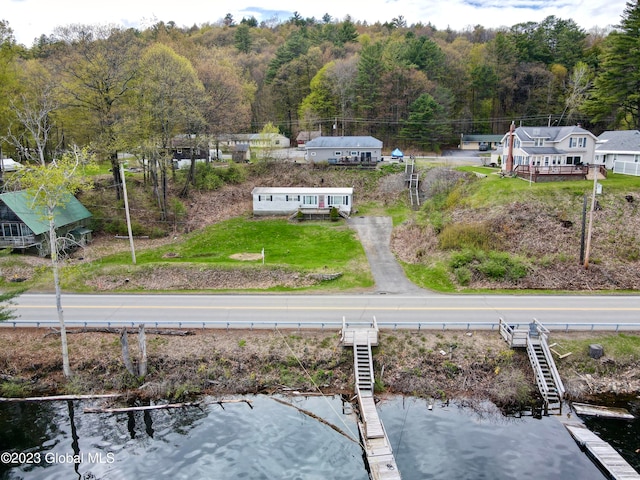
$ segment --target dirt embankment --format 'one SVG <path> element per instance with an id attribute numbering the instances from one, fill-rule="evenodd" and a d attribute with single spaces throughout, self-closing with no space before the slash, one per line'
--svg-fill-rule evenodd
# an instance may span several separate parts
<path id="1" fill-rule="evenodd" d="M 352 350 L 340 346 L 338 333 L 313 331 L 209 330 L 191 331 L 185 336 L 147 334 L 148 374 L 143 380 L 129 374 L 123 364 L 119 335 L 115 333 L 74 333 L 69 335 L 69 349 L 73 378 L 67 381 L 62 375 L 59 335 L 44 329 L 0 329 L 0 396 L 24 396 L 50 394 L 82 394 L 112 392 L 125 392 L 136 398 L 162 398 L 176 400 L 195 394 L 239 394 L 296 390 L 302 392 L 352 393 L 354 387 Z M 443 399 L 451 398 L 488 399 L 504 409 L 529 404 L 537 398 L 535 384 L 525 352 L 510 350 L 496 332 L 432 331 L 395 331 L 381 333 L 379 346 L 374 348 L 374 365 L 377 391 Z M 640 375 L 637 363 L 616 361 L 604 358 L 586 366 L 590 374 L 584 374 L 584 367 L 561 361 L 559 366 L 571 398 L 583 400 L 598 394 L 614 391 L 620 394 L 640 391 Z M 138 354 L 136 342 L 131 338 L 129 343 L 134 363 Z"/>

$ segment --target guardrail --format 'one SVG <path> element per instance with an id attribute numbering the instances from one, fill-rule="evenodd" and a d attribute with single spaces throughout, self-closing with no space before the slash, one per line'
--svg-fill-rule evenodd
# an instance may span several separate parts
<path id="1" fill-rule="evenodd" d="M 338 329 L 352 325 L 362 325 L 362 322 L 333 321 L 320 322 L 316 321 L 305 322 L 285 321 L 280 322 L 266 321 L 169 321 L 165 322 L 125 321 L 67 320 L 64 325 L 69 328 L 104 328 L 127 327 L 136 328 L 143 323 L 149 328 L 232 329 L 236 328 L 247 329 L 281 328 L 286 329 Z M 396 330 L 400 329 L 409 330 L 499 330 L 500 326 L 498 321 L 494 322 L 387 322 L 375 321 L 379 329 Z M 588 323 L 582 322 L 572 323 L 558 322 L 556 323 L 545 323 L 545 327 L 551 331 L 640 331 L 640 323 Z M 0 327 L 23 327 L 27 328 L 54 327 L 59 326 L 58 319 L 34 320 L 25 320 L 15 319 L 0 322 Z M 528 328 L 529 322 L 515 322 L 508 325 L 516 329 L 521 326 Z"/>

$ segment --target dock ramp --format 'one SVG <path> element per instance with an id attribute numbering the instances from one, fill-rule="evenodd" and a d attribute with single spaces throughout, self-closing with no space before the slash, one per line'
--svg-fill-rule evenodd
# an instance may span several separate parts
<path id="1" fill-rule="evenodd" d="M 371 477 L 374 480 L 399 480 L 401 476 L 396 464 L 391 445 L 378 414 L 375 403 L 374 392 L 375 383 L 373 365 L 373 359 L 371 347 L 378 344 L 378 329 L 375 317 L 371 323 L 346 324 L 344 317 L 341 335 L 341 341 L 344 347 L 352 347 L 354 356 L 355 392 L 357 396 L 360 418 L 358 425 Z"/>

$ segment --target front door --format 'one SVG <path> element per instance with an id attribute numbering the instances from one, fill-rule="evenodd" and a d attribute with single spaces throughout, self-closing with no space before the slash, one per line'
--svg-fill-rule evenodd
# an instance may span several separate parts
<path id="1" fill-rule="evenodd" d="M 320 208 L 324 208 L 324 195 L 319 195 L 318 198 L 318 207 Z"/>

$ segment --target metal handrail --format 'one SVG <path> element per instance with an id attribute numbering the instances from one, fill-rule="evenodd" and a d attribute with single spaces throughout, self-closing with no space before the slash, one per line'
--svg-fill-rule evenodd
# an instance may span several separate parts
<path id="1" fill-rule="evenodd" d="M 541 366 L 534 352 L 533 345 L 531 341 L 530 337 L 527 337 L 527 353 L 531 364 L 535 371 L 536 382 L 541 393 L 546 402 L 548 403 L 549 390 L 548 389 Z"/>
<path id="2" fill-rule="evenodd" d="M 149 327 L 162 328 L 172 328 L 176 326 L 188 328 L 232 328 L 236 327 L 253 328 L 262 328 L 266 327 L 279 328 L 336 328 L 361 325 L 359 322 L 323 321 L 298 322 L 294 321 L 226 321 L 222 320 L 192 321 L 178 321 L 156 322 L 132 320 L 66 320 L 65 325 L 69 327 L 80 327 L 84 328 L 97 327 L 136 327 L 143 323 Z M 379 328 L 395 330 L 399 329 L 420 330 L 424 329 L 459 330 L 492 330 L 499 328 L 500 322 L 409 322 L 375 321 Z M 559 322 L 555 323 L 545 323 L 545 327 L 551 331 L 614 331 L 625 330 L 629 331 L 640 330 L 640 322 L 624 323 Z M 60 324 L 57 319 L 28 320 L 13 319 L 0 323 L 0 327 L 54 327 Z M 528 327 L 529 322 L 514 322 L 512 326 L 505 325 L 511 328 Z"/>
<path id="3" fill-rule="evenodd" d="M 546 335 L 541 342 L 541 346 L 543 350 L 546 359 L 560 399 L 564 398 L 565 389 L 554 360 L 548 345 Z"/>

